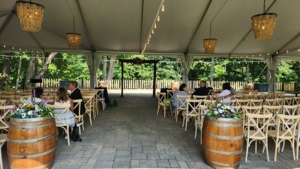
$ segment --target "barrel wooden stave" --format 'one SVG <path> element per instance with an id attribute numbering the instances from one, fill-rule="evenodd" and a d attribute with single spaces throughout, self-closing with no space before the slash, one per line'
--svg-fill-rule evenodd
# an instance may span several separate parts
<path id="1" fill-rule="evenodd" d="M 9 122 L 10 127 L 8 135 L 7 148 L 8 146 L 8 157 L 11 168 L 45 168 L 49 168 L 53 165 L 56 151 L 57 140 L 55 118 L 47 118 L 39 120 L 33 117 L 32 121 L 29 119 L 24 119 L 24 121 L 17 119 L 11 119 L 10 124 Z"/>
<path id="2" fill-rule="evenodd" d="M 243 146 L 243 133 L 242 122 L 241 120 L 227 119 L 218 120 L 216 119 L 206 117 L 205 121 L 204 119 L 202 138 L 203 136 L 203 154 L 205 162 L 210 165 L 217 168 L 238 168 L 240 163 Z"/>

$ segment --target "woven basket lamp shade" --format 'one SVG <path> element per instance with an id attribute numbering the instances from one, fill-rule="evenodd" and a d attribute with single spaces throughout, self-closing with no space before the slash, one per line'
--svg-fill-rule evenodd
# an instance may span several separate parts
<path id="1" fill-rule="evenodd" d="M 252 29 L 255 35 L 255 39 L 258 40 L 266 40 L 271 38 L 273 34 L 273 30 L 275 29 L 276 24 L 276 20 L 277 14 L 273 13 L 265 13 L 263 14 L 255 15 L 251 17 L 252 21 Z"/>
<path id="2" fill-rule="evenodd" d="M 203 41 L 203 45 L 205 49 L 205 53 L 209 54 L 213 54 L 215 50 L 215 48 L 217 44 L 217 39 L 211 38 L 207 38 L 209 39 L 204 39 Z"/>
<path id="3" fill-rule="evenodd" d="M 20 21 L 20 23 L 22 30 L 32 32 L 37 32 L 41 29 L 43 20 L 44 12 L 44 6 L 41 5 L 36 3 L 21 1 L 19 1 L 16 3 L 17 15 Z"/>
<path id="4" fill-rule="evenodd" d="M 67 41 L 70 49 L 79 49 L 81 41 L 82 36 L 81 34 L 73 33 L 68 33 L 66 34 L 67 38 Z"/>

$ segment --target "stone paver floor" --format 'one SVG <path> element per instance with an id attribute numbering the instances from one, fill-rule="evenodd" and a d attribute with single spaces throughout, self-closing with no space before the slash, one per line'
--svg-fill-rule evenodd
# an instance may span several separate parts
<path id="1" fill-rule="evenodd" d="M 187 132 L 181 127 L 182 119 L 177 122 L 171 116 L 163 118 L 163 112 L 156 116 L 157 104 L 157 99 L 144 94 L 129 94 L 120 99 L 119 94 L 110 94 L 110 97 L 116 98 L 118 103 L 117 107 L 108 107 L 98 115 L 92 126 L 87 122 L 85 124 L 85 129 L 81 135 L 83 142 L 71 142 L 69 147 L 66 140 L 62 137 L 59 137 L 58 142 L 55 161 L 53 169 L 74 169 L 105 168 L 197 168 L 206 169 L 210 168 L 203 161 L 201 153 L 201 147 L 199 143 L 199 132 L 196 140 L 194 137 L 194 124 L 190 121 Z M 270 155 L 270 162 L 267 162 L 265 154 L 261 153 L 261 147 L 258 148 L 259 153 L 254 154 L 254 144 L 250 149 L 248 162 L 244 162 L 245 154 L 244 150 L 241 163 L 240 168 L 258 168 L 262 169 L 269 168 L 291 168 L 289 169 L 300 167 L 300 160 L 292 160 L 292 152 L 288 142 L 283 153 L 279 153 L 277 162 L 273 162 L 274 154 L 274 147 L 273 140 L 270 139 L 269 151 Z M 7 151 L 5 143 L 2 149 L 4 168 L 8 169 Z"/>

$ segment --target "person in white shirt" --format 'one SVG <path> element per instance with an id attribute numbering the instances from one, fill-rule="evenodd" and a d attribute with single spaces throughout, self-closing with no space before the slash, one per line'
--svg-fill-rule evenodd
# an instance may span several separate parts
<path id="1" fill-rule="evenodd" d="M 42 97 L 44 89 L 40 87 L 38 87 L 33 89 L 32 90 L 32 97 L 28 98 L 26 102 L 29 104 L 30 103 L 36 103 L 41 102 L 43 101 Z"/>
<path id="2" fill-rule="evenodd" d="M 223 89 L 220 93 L 216 94 L 217 96 L 217 97 L 226 99 L 227 100 L 231 100 L 231 97 L 225 97 L 231 94 L 231 88 L 229 83 L 223 83 L 222 88 Z"/>

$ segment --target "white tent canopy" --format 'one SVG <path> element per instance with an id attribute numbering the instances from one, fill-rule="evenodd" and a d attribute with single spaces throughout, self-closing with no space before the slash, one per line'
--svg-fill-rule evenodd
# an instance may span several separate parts
<path id="1" fill-rule="evenodd" d="M 263 12 L 263 0 L 190 0 L 186 1 L 182 0 L 165 0 L 165 12 L 160 12 L 160 22 L 157 22 L 157 28 L 152 36 L 150 43 L 145 51 L 146 54 L 173 56 L 177 57 L 186 54 L 197 57 L 228 57 L 243 56 L 254 57 L 258 59 L 265 59 L 268 55 L 275 54 L 278 50 L 280 59 L 298 59 L 299 54 L 297 50 L 300 46 L 300 23 L 299 0 L 266 0 L 266 9 L 270 12 L 278 14 L 276 27 L 273 36 L 270 40 L 262 41 L 258 41 L 254 39 L 254 35 L 251 29 L 251 16 L 258 14 Z M 77 53 L 84 52 L 95 52 L 105 54 L 117 54 L 121 53 L 140 54 L 147 40 L 148 35 L 160 4 L 162 0 L 56 0 L 52 1 L 48 0 L 34 0 L 33 2 L 38 3 L 46 7 L 42 29 L 36 33 L 29 33 L 21 30 L 15 7 L 16 0 L 0 0 L 0 52 L 8 52 L 22 50 L 36 50 L 48 52 L 72 52 Z M 66 32 L 72 32 L 73 19 L 72 12 L 74 13 L 76 20 L 75 32 L 83 35 L 81 46 L 79 50 L 70 50 L 66 41 Z M 217 47 L 213 55 L 204 54 L 203 39 L 209 38 L 209 26 L 212 19 L 212 37 L 218 39 Z M 10 48 L 15 45 L 14 51 Z M 67 1 L 72 11 L 68 8 Z M 2 48 L 6 44 L 7 48 Z"/>
<path id="2" fill-rule="evenodd" d="M 298 50 L 300 46 L 300 23 L 299 0 L 266 0 L 266 12 L 277 13 L 277 21 L 273 36 L 270 40 L 262 41 L 255 40 L 251 27 L 251 16 L 263 13 L 263 0 L 164 0 L 165 12 L 159 12 L 161 22 L 157 22 L 157 28 L 152 36 L 151 40 L 144 53 L 148 55 L 162 55 L 183 59 L 184 68 L 188 68 L 193 58 L 222 57 L 245 57 L 263 60 L 272 56 L 284 60 L 295 60 L 300 58 Z M 39 32 L 33 33 L 22 31 L 16 12 L 16 0 L 0 0 L 0 53 L 23 51 L 65 52 L 74 53 L 83 53 L 87 56 L 97 56 L 109 54 L 141 54 L 150 32 L 162 0 L 34 0 L 34 2 L 43 5 L 45 9 L 44 19 L 42 28 Z M 83 35 L 80 50 L 69 50 L 65 34 L 73 31 L 73 13 L 76 19 L 75 32 Z M 212 38 L 218 38 L 217 46 L 214 54 L 205 54 L 202 40 L 209 37 L 210 23 L 212 23 Z M 184 75 L 188 75 L 188 70 L 183 70 Z"/>

